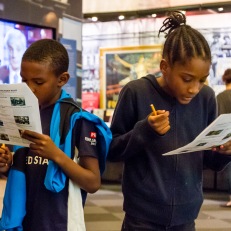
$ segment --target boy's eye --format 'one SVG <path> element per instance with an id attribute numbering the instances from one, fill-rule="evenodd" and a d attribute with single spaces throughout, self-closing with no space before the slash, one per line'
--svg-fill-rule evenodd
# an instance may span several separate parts
<path id="1" fill-rule="evenodd" d="M 44 84 L 43 83 L 43 82 L 38 81 L 34 82 L 38 85 Z"/>

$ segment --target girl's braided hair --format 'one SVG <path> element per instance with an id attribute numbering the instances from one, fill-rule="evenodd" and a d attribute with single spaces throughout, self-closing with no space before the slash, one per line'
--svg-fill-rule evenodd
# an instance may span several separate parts
<path id="1" fill-rule="evenodd" d="M 211 52 L 208 43 L 202 34 L 198 30 L 194 29 L 188 25 L 186 25 L 186 17 L 182 12 L 178 11 L 174 11 L 169 13 L 168 17 L 163 21 L 163 24 L 159 31 L 159 34 L 164 32 L 166 40 L 164 44 L 162 56 L 165 59 L 172 65 L 176 62 L 182 63 L 183 64 L 193 58 L 200 58 L 204 60 L 207 60 L 211 62 Z"/>

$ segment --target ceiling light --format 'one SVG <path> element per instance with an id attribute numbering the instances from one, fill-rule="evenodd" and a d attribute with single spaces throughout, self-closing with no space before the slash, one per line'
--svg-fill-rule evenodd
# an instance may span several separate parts
<path id="1" fill-rule="evenodd" d="M 225 8 L 221 7 L 219 8 L 218 9 L 219 13 L 220 12 L 224 10 L 224 9 Z"/>
<path id="2" fill-rule="evenodd" d="M 98 18 L 95 16 L 90 19 L 95 22 L 98 21 Z"/>
<path id="3" fill-rule="evenodd" d="M 152 14 L 151 17 L 156 17 L 158 15 L 156 14 Z"/>
<path id="4" fill-rule="evenodd" d="M 118 16 L 119 21 L 120 20 L 122 20 L 126 17 L 123 15 L 122 15 Z"/>

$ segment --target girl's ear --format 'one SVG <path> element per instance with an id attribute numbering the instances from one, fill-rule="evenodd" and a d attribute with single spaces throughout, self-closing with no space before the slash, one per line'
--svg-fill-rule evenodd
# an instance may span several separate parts
<path id="1" fill-rule="evenodd" d="M 58 78 L 58 85 L 61 87 L 67 83 L 70 77 L 69 73 L 67 72 L 63 72 Z"/>
<path id="2" fill-rule="evenodd" d="M 160 69 L 161 71 L 163 76 L 165 76 L 167 72 L 168 66 L 168 62 L 164 59 L 162 59 L 160 63 Z"/>

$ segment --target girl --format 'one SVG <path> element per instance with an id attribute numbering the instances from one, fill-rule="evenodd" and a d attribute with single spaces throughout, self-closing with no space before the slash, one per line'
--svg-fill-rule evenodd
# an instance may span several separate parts
<path id="1" fill-rule="evenodd" d="M 112 121 L 111 128 L 113 138 L 110 148 L 108 159 L 112 161 L 124 161 L 123 186 L 124 204 L 125 218 L 122 226 L 122 230 L 146 231 L 150 230 L 160 231 L 164 230 L 179 231 L 195 231 L 195 221 L 203 201 L 202 186 L 202 175 L 204 163 L 216 170 L 220 170 L 231 160 L 228 155 L 222 155 L 215 151 L 225 154 L 231 154 L 230 142 L 211 151 L 191 153 L 171 156 L 162 156 L 162 154 L 180 147 L 190 142 L 216 118 L 216 101 L 214 91 L 204 84 L 209 74 L 211 63 L 211 53 L 208 43 L 201 33 L 186 24 L 185 15 L 180 12 L 176 11 L 171 13 L 164 21 L 159 33 L 166 32 L 166 40 L 164 44 L 160 68 L 162 76 L 157 78 L 151 74 L 140 79 L 129 82 L 121 91 Z M 150 104 L 154 104 L 156 111 L 151 113 Z"/>

